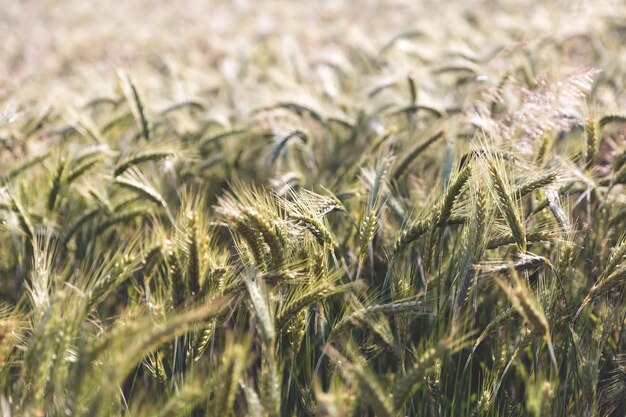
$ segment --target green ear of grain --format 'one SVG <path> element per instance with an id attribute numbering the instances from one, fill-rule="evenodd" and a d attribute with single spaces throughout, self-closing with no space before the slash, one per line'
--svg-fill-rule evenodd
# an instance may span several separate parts
<path id="1" fill-rule="evenodd" d="M 65 181 L 68 185 L 72 183 L 88 171 L 95 167 L 100 162 L 99 158 L 95 157 L 95 158 L 85 160 L 77 166 L 73 167 L 67 176 Z"/>
<path id="2" fill-rule="evenodd" d="M 402 376 L 397 379 L 393 385 L 393 399 L 395 410 L 401 411 L 411 395 L 424 381 L 427 371 L 433 367 L 437 360 L 441 359 L 448 354 L 455 353 L 466 345 L 466 339 L 462 338 L 457 340 L 450 338 L 446 338 L 437 343 L 434 347 L 428 349 L 408 371 Z"/>
<path id="3" fill-rule="evenodd" d="M 187 249 L 187 281 L 190 291 L 193 295 L 198 296 L 200 291 L 200 251 L 198 239 L 197 219 L 194 212 L 190 212 L 187 217 L 187 243 L 186 241 Z"/>
<path id="4" fill-rule="evenodd" d="M 101 129 L 102 135 L 108 135 L 117 127 L 125 127 L 128 125 L 132 125 L 132 121 L 134 120 L 133 111 L 126 111 L 113 117 L 104 124 Z"/>
<path id="5" fill-rule="evenodd" d="M 308 139 L 304 132 L 297 130 L 285 135 L 278 137 L 275 142 L 270 151 L 268 158 L 268 166 L 272 167 L 283 152 L 289 141 L 293 139 L 300 139 L 303 143 L 307 143 Z"/>
<path id="6" fill-rule="evenodd" d="M 254 226 L 256 230 L 260 233 L 263 239 L 269 248 L 272 265 L 274 269 L 279 270 L 282 266 L 284 257 L 286 237 L 282 233 L 281 228 L 276 225 L 274 220 L 268 216 L 261 213 L 257 210 L 253 208 L 244 208 L 242 212 Z"/>
<path id="7" fill-rule="evenodd" d="M 471 164 L 467 164 L 458 174 L 446 191 L 444 197 L 441 209 L 439 223 L 446 223 L 451 215 L 456 202 L 459 198 L 465 186 L 468 182 L 471 176 L 472 171 Z"/>
<path id="8" fill-rule="evenodd" d="M 159 192 L 151 186 L 147 184 L 128 178 L 119 177 L 115 179 L 114 183 L 119 186 L 128 189 L 166 209 L 168 208 L 167 204 Z"/>
<path id="9" fill-rule="evenodd" d="M 53 210 L 61 187 L 62 183 L 63 174 L 65 169 L 66 163 L 64 159 L 58 162 L 59 163 L 52 179 L 51 188 L 49 192 L 48 197 L 47 207 L 49 212 Z"/>
<path id="10" fill-rule="evenodd" d="M 121 80 L 123 90 L 129 104 L 142 136 L 147 141 L 149 141 L 151 135 L 150 126 L 146 114 L 145 108 L 138 91 L 135 85 L 128 75 L 121 72 L 118 73 Z"/>
<path id="11" fill-rule="evenodd" d="M 61 239 L 63 243 L 67 244 L 74 234 L 87 222 L 92 219 L 101 211 L 101 207 L 96 207 L 86 211 L 77 218 L 71 223 L 69 225 L 63 234 Z"/>
<path id="12" fill-rule="evenodd" d="M 532 192 L 545 187 L 555 182 L 558 176 L 556 172 L 548 172 L 535 177 L 530 179 L 515 187 L 513 191 L 513 195 L 517 198 L 522 198 L 532 193 Z"/>
<path id="13" fill-rule="evenodd" d="M 185 286 L 185 281 L 180 261 L 177 253 L 173 249 L 169 249 L 166 256 L 168 281 L 169 281 L 170 298 L 175 309 L 176 308 L 180 308 L 185 304 L 187 293 Z"/>
<path id="14" fill-rule="evenodd" d="M 12 207 L 15 211 L 22 231 L 29 239 L 33 239 L 35 235 L 35 230 L 30 216 L 25 209 L 22 203 L 19 199 L 12 197 Z"/>
<path id="15" fill-rule="evenodd" d="M 112 383 L 116 382 L 120 384 L 123 380 L 138 362 L 150 352 L 164 343 L 171 340 L 187 331 L 193 323 L 213 317 L 219 314 L 223 308 L 227 306 L 231 298 L 225 297 L 213 300 L 209 305 L 202 306 L 195 309 L 175 314 L 169 318 L 166 322 L 157 326 L 147 326 L 134 337 L 129 340 L 127 346 L 119 356 L 115 358 L 115 366 L 112 367 L 112 372 L 114 376 Z"/>
<path id="16" fill-rule="evenodd" d="M 602 273 L 592 287 L 574 316 L 575 322 L 586 305 L 592 301 L 596 297 L 608 291 L 613 288 L 623 285 L 626 280 L 626 237 L 622 237 L 621 241 L 613 248 Z"/>
<path id="17" fill-rule="evenodd" d="M 113 216 L 99 224 L 96 230 L 96 234 L 99 235 L 103 233 L 111 227 L 122 223 L 126 223 L 139 217 L 144 217 L 150 214 L 149 210 L 142 208 L 138 208 L 140 209 L 131 210 L 119 213 Z"/>
<path id="18" fill-rule="evenodd" d="M 558 234 L 548 231 L 540 231 L 536 232 L 527 233 L 526 237 L 527 243 L 550 242 L 556 238 Z M 490 239 L 487 244 L 487 249 L 496 249 L 503 246 L 513 244 L 517 244 L 517 239 L 512 235 L 506 235 Z"/>
<path id="19" fill-rule="evenodd" d="M 272 350 L 275 338 L 275 333 L 273 321 L 270 312 L 270 308 L 267 299 L 262 293 L 258 283 L 255 282 L 249 277 L 245 280 L 250 299 L 252 303 L 252 310 L 256 320 L 257 328 L 266 350 Z"/>
<path id="20" fill-rule="evenodd" d="M 128 157 L 119 162 L 114 169 L 113 174 L 116 178 L 121 175 L 130 168 L 134 166 L 145 162 L 152 161 L 156 161 L 168 158 L 174 156 L 174 152 L 170 151 L 145 151 Z"/>
<path id="21" fill-rule="evenodd" d="M 596 150 L 598 143 L 598 128 L 596 123 L 594 119 L 590 116 L 588 116 L 585 123 L 586 150 L 586 167 L 589 169 L 594 165 L 594 161 Z"/>
<path id="22" fill-rule="evenodd" d="M 192 409 L 206 399 L 207 393 L 199 383 L 188 383 L 179 389 L 179 391 L 172 395 L 164 405 L 159 408 L 155 417 L 176 417 L 184 415 L 185 411 Z"/>
<path id="23" fill-rule="evenodd" d="M 514 269 L 510 269 L 510 273 L 513 283 L 512 287 L 499 277 L 494 277 L 498 284 L 506 294 L 515 309 L 521 315 L 532 325 L 534 330 L 545 339 L 548 346 L 551 359 L 555 368 L 558 368 L 551 337 L 551 333 L 547 318 L 538 300 L 522 279 L 520 279 Z"/>
<path id="24" fill-rule="evenodd" d="M 185 101 L 177 102 L 167 107 L 160 112 L 161 116 L 169 115 L 168 114 L 179 110 L 186 109 L 198 111 L 203 111 L 205 108 L 203 104 L 197 101 L 191 100 L 187 100 Z"/>
<path id="25" fill-rule="evenodd" d="M 358 390 L 362 402 L 372 408 L 376 416 L 387 417 L 391 417 L 395 415 L 391 399 L 373 371 L 368 366 L 358 353 L 352 353 L 353 362 L 344 357 L 338 350 L 331 346 L 327 346 L 326 352 L 346 380 Z"/>
<path id="26" fill-rule="evenodd" d="M 445 136 L 445 130 L 440 130 L 432 136 L 424 141 L 420 143 L 408 152 L 406 154 L 397 164 L 393 170 L 391 175 L 393 179 L 399 180 L 417 157 L 426 150 L 433 144 L 440 139 Z"/>
<path id="27" fill-rule="evenodd" d="M 607 125 L 614 124 L 622 124 L 626 123 L 626 116 L 618 114 L 611 114 L 603 116 L 599 119 L 598 124 L 599 127 L 602 128 L 606 127 Z"/>
<path id="28" fill-rule="evenodd" d="M 216 384 L 218 387 L 215 397 L 215 407 L 216 415 L 233 414 L 233 407 L 239 387 L 239 381 L 247 367 L 247 363 L 246 358 L 249 352 L 245 350 L 243 346 L 236 344 L 227 345 L 222 364 L 219 370 Z"/>
<path id="29" fill-rule="evenodd" d="M 507 223 L 518 246 L 522 252 L 526 252 L 526 234 L 517 210 L 514 204 L 512 197 L 508 191 L 508 186 L 506 185 L 498 167 L 492 161 L 488 161 L 488 167 L 494 192 L 496 197 L 498 207 L 503 215 Z"/>
<path id="30" fill-rule="evenodd" d="M 23 163 L 17 167 L 9 171 L 3 176 L 1 180 L 4 185 L 24 172 L 46 160 L 53 152 L 48 151 L 29 160 Z"/>

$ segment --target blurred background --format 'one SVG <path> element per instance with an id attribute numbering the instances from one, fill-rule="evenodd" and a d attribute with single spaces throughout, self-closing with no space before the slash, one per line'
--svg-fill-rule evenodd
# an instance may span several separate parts
<path id="1" fill-rule="evenodd" d="M 593 65 L 598 59 L 597 45 L 591 45 L 578 33 L 587 33 L 609 21 L 624 20 L 623 1 L 507 1 L 440 1 L 418 0 L 313 1 L 185 0 L 181 1 L 137 0 L 114 2 L 103 0 L 1 0 L 0 5 L 0 100 L 18 99 L 22 102 L 36 96 L 41 97 L 41 89 L 45 89 L 47 100 L 75 104 L 111 90 L 117 82 L 115 69 L 129 69 L 149 96 L 180 98 L 227 83 L 248 91 L 270 83 L 301 85 L 309 81 L 324 83 L 331 94 L 333 88 L 329 68 L 347 69 L 359 54 L 377 56 L 384 48 L 385 54 L 402 54 L 386 72 L 391 73 L 421 66 L 438 65 L 451 54 L 464 54 L 487 59 L 500 49 L 524 42 L 541 42 L 550 37 L 571 38 L 570 51 L 564 51 L 564 65 Z"/>

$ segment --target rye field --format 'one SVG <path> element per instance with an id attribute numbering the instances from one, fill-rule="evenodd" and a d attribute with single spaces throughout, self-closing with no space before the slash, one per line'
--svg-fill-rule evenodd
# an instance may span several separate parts
<path id="1" fill-rule="evenodd" d="M 214 416 L 623 417 L 626 411 L 626 6 L 622 1 L 542 1 L 318 0 L 200 1 L 0 0 L 0 417 L 195 417 Z"/>

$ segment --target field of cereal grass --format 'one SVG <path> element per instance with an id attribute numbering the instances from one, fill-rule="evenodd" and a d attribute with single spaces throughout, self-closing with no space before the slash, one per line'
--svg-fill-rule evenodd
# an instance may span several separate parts
<path id="1" fill-rule="evenodd" d="M 104 1 L 2 1 L 0 59 L 0 416 L 623 416 L 626 412 L 626 314 L 626 7 L 622 2 L 369 0 L 363 1 L 130 1 L 114 5 Z"/>

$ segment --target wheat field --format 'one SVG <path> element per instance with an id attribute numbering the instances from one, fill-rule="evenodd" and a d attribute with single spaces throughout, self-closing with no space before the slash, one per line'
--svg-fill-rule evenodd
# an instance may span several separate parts
<path id="1" fill-rule="evenodd" d="M 77 416 L 326 416 L 617 417 L 626 415 L 626 6 L 622 1 L 432 1 L 426 0 L 304 1 L 166 1 L 0 0 L 0 417 Z"/>

